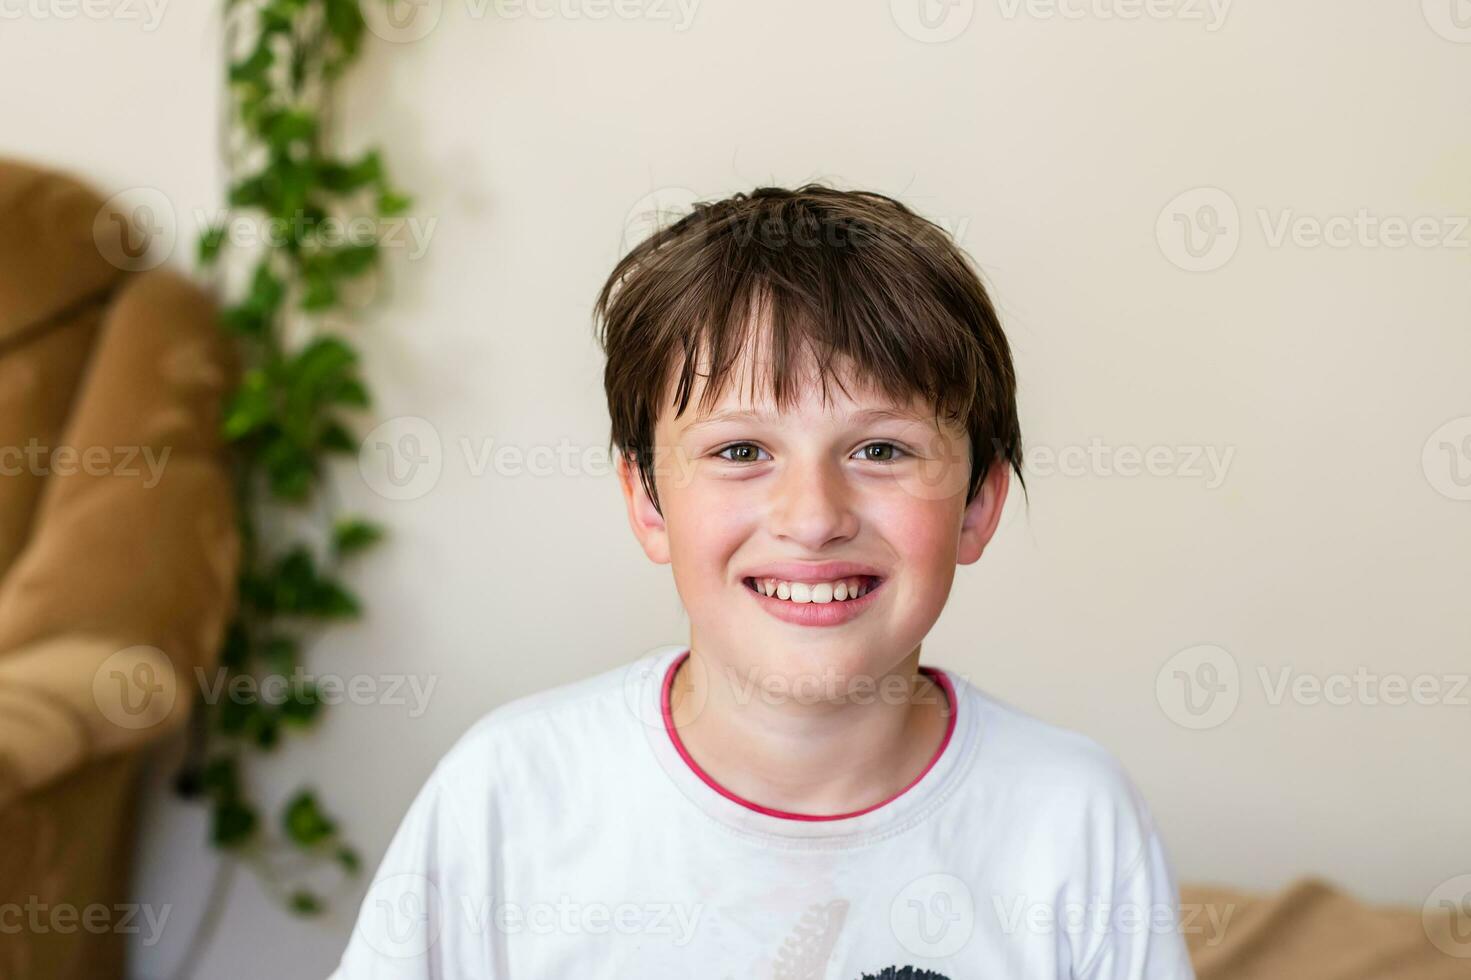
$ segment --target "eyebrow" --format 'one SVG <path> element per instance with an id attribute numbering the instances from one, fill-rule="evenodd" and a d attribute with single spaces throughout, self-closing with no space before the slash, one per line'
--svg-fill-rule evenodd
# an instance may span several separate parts
<path id="1" fill-rule="evenodd" d="M 684 428 L 686 432 L 699 428 L 723 422 L 751 422 L 772 423 L 777 417 L 768 413 L 747 411 L 727 411 L 716 413 L 700 418 Z M 850 417 L 852 421 L 860 423 L 889 420 L 928 422 L 929 418 L 906 409 L 884 408 L 871 408 L 856 412 Z"/>

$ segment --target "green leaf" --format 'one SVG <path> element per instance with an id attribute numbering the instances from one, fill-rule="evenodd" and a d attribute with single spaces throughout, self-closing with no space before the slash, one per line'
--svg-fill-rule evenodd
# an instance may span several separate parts
<path id="1" fill-rule="evenodd" d="M 357 54 L 365 27 L 365 23 L 357 0 L 326 0 L 326 18 L 328 29 L 339 45 L 341 53 L 338 58 L 343 61 L 351 60 Z"/>
<path id="2" fill-rule="evenodd" d="M 299 889 L 292 893 L 289 900 L 290 909 L 293 913 L 304 916 L 311 916 L 319 914 L 324 910 L 324 906 L 319 897 L 308 891 Z"/>
<path id="3" fill-rule="evenodd" d="M 291 684 L 289 698 L 281 705 L 281 720 L 286 724 L 299 728 L 309 725 L 318 715 L 321 703 L 316 685 L 309 681 Z"/>
<path id="4" fill-rule="evenodd" d="M 349 454 L 356 454 L 359 450 L 359 443 L 345 427 L 336 421 L 327 424 L 322 430 L 316 444 L 321 451 Z"/>
<path id="5" fill-rule="evenodd" d="M 335 859 L 349 874 L 357 874 L 361 867 L 360 857 L 354 849 L 346 845 L 340 845 L 335 852 Z"/>
<path id="6" fill-rule="evenodd" d="M 283 434 L 268 441 L 261 450 L 259 459 L 266 472 L 268 487 L 274 496 L 285 501 L 300 502 L 307 498 L 317 474 L 317 461 L 309 450 L 288 435 Z"/>
<path id="7" fill-rule="evenodd" d="M 236 334 L 244 336 L 259 336 L 265 332 L 266 320 L 263 316 L 247 305 L 241 304 L 226 308 L 221 313 L 222 324 L 228 330 Z"/>
<path id="8" fill-rule="evenodd" d="M 339 555 L 345 556 L 357 553 L 380 540 L 383 536 L 383 529 L 378 525 L 359 518 L 346 518 L 338 521 L 334 529 L 334 548 Z"/>
<path id="9" fill-rule="evenodd" d="M 250 805 L 238 799 L 227 799 L 217 803 L 213 809 L 212 838 L 215 844 L 223 848 L 236 847 L 246 842 L 254 835 L 258 822 L 256 812 Z"/>
<path id="10" fill-rule="evenodd" d="M 326 189 L 340 193 L 350 192 L 366 186 L 378 184 L 383 178 L 383 170 L 380 155 L 374 150 L 366 153 L 359 159 L 347 165 L 336 161 L 322 161 L 318 163 L 318 179 Z"/>
<path id="11" fill-rule="evenodd" d="M 239 591 L 243 604 L 263 617 L 267 617 L 275 613 L 275 601 L 274 584 L 268 575 L 256 574 L 246 571 L 240 577 Z"/>
<path id="12" fill-rule="evenodd" d="M 247 631 L 240 619 L 236 618 L 227 627 L 221 649 L 220 660 L 221 666 L 227 669 L 237 669 L 245 665 L 249 657 L 249 643 Z"/>
<path id="13" fill-rule="evenodd" d="M 255 742 L 258 747 L 264 750 L 274 749 L 280 740 L 281 715 L 279 710 L 259 703 L 248 717 L 246 736 Z"/>
<path id="14" fill-rule="evenodd" d="M 221 432 L 226 441 L 236 441 L 259 430 L 275 417 L 275 406 L 265 372 L 259 369 L 252 369 L 243 376 L 240 387 L 230 396 L 224 408 Z"/>
<path id="15" fill-rule="evenodd" d="M 213 265 L 217 259 L 222 246 L 224 242 L 227 229 L 226 225 L 216 225 L 205 229 L 199 240 L 198 247 L 198 256 L 200 264 L 207 267 Z"/>
<path id="16" fill-rule="evenodd" d="M 354 378 L 345 379 L 335 389 L 332 400 L 336 403 L 361 408 L 370 407 L 370 398 L 366 388 L 360 381 Z"/>
<path id="17" fill-rule="evenodd" d="M 377 200 L 377 210 L 380 216 L 387 217 L 401 215 L 408 211 L 412 204 L 413 199 L 409 196 L 397 192 L 385 190 L 379 193 Z"/>
<path id="18" fill-rule="evenodd" d="M 265 123 L 267 141 L 278 150 L 284 151 L 294 143 L 311 141 L 315 138 L 317 130 L 317 118 L 310 113 L 300 110 L 286 110 L 277 113 Z"/>
<path id="19" fill-rule="evenodd" d="M 309 164 L 278 159 L 272 168 L 275 194 L 273 205 L 270 209 L 274 217 L 286 222 L 304 214 L 310 189 L 313 182 L 313 171 Z"/>
<path id="20" fill-rule="evenodd" d="M 260 30 L 265 31 L 270 30 L 288 33 L 295 24 L 305 5 L 304 0 L 276 0 L 260 11 Z"/>
<path id="21" fill-rule="evenodd" d="M 354 277 L 365 273 L 375 265 L 378 257 L 378 245 L 375 241 L 363 244 L 347 246 L 336 250 L 332 253 L 332 264 L 335 271 L 342 277 Z"/>
<path id="22" fill-rule="evenodd" d="M 209 761 L 204 767 L 200 775 L 201 788 L 210 794 L 212 798 L 219 800 L 238 799 L 240 792 L 237 760 L 231 756 L 220 756 Z"/>
<path id="23" fill-rule="evenodd" d="M 358 354 L 348 345 L 336 337 L 323 336 L 312 341 L 285 365 L 286 389 L 285 407 L 281 420 L 284 431 L 294 445 L 307 453 L 320 443 L 324 407 L 355 397 L 362 384 L 352 375 Z"/>
<path id="24" fill-rule="evenodd" d="M 298 352 L 287 366 L 286 373 L 292 387 L 309 391 L 317 391 L 334 384 L 344 376 L 347 369 L 357 363 L 358 356 L 355 350 L 340 338 L 328 334 L 315 338 Z"/>
<path id="25" fill-rule="evenodd" d="M 260 174 L 251 177 L 245 178 L 232 185 L 228 193 L 228 202 L 232 207 L 241 208 L 260 207 L 268 200 L 268 191 L 265 179 Z"/>
<path id="26" fill-rule="evenodd" d="M 338 293 L 335 282 L 325 270 L 314 270 L 306 274 L 304 288 L 300 304 L 302 309 L 315 312 L 332 308 L 338 304 Z"/>
<path id="27" fill-rule="evenodd" d="M 331 580 L 322 582 L 319 590 L 315 597 L 313 612 L 325 618 L 354 618 L 361 614 L 361 605 L 355 596 L 337 583 Z"/>
<path id="28" fill-rule="evenodd" d="M 336 826 L 321 811 L 312 791 L 302 790 L 289 802 L 283 814 L 283 826 L 289 838 L 299 846 L 308 847 L 317 845 L 331 838 L 336 832 Z"/>
<path id="29" fill-rule="evenodd" d="M 262 657 L 272 670 L 280 674 L 289 674 L 300 663 L 300 645 L 294 637 L 279 634 L 269 637 L 261 646 Z"/>
<path id="30" fill-rule="evenodd" d="M 232 82 L 254 82 L 264 79 L 275 58 L 268 44 L 269 36 L 263 35 L 250 55 L 245 59 L 230 65 L 229 77 Z"/>

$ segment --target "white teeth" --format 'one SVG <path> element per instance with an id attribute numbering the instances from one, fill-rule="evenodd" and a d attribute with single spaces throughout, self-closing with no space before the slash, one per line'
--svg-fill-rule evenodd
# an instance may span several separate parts
<path id="1" fill-rule="evenodd" d="M 757 591 L 764 595 L 799 603 L 825 603 L 855 599 L 866 594 L 870 589 L 862 578 L 855 577 L 819 583 L 788 582 L 769 578 L 753 580 Z"/>

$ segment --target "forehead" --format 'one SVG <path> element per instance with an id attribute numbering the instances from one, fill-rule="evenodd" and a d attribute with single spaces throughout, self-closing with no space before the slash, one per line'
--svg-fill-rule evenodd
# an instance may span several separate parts
<path id="1" fill-rule="evenodd" d="M 736 415 L 769 419 L 785 415 L 825 415 L 839 418 L 858 415 L 874 418 L 887 416 L 929 421 L 936 417 L 935 409 L 916 391 L 899 398 L 879 388 L 842 354 L 833 354 L 824 368 L 816 354 L 805 347 L 798 361 L 784 366 L 788 387 L 785 400 L 777 392 L 777 366 L 771 356 L 767 332 L 755 329 L 719 378 L 714 378 L 708 349 L 699 352 L 687 404 L 678 415 L 677 377 L 669 378 L 656 425 L 676 433 L 697 425 Z"/>

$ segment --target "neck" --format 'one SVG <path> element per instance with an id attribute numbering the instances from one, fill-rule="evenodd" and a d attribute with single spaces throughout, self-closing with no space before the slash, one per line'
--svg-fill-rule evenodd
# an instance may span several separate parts
<path id="1" fill-rule="evenodd" d="M 804 692 L 798 685 L 780 696 L 742 678 L 734 667 L 706 654 L 692 642 L 689 656 L 679 665 L 669 692 L 670 709 L 680 742 L 700 769 L 727 791 L 752 804 L 785 813 L 819 816 L 850 813 L 873 807 L 900 793 L 926 770 L 942 746 L 951 716 L 944 690 L 918 669 L 919 647 L 871 684 L 850 685 L 842 678 L 818 692 Z"/>

